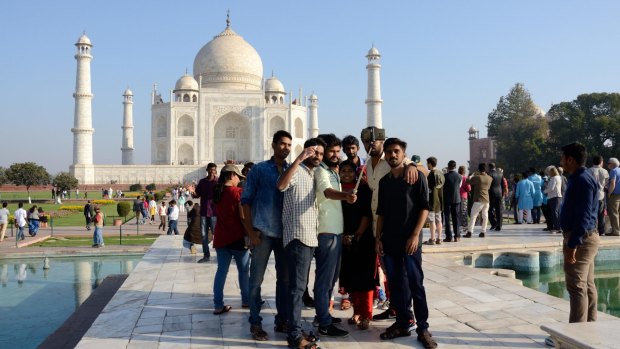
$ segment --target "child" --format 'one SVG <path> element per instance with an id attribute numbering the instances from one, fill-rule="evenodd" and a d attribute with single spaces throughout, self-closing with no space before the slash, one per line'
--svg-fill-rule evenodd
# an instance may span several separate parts
<path id="1" fill-rule="evenodd" d="M 200 207 L 199 203 L 193 204 L 193 201 L 188 201 L 187 205 L 192 208 L 188 211 L 187 216 L 188 226 L 184 234 L 183 246 L 190 249 L 191 254 L 196 254 L 196 249 L 194 244 L 202 244 L 202 236 L 200 214 Z"/>
<path id="2" fill-rule="evenodd" d="M 169 225 L 167 232 L 167 235 L 172 235 L 173 230 L 175 235 L 179 235 L 179 232 L 177 226 L 179 211 L 178 207 L 176 205 L 176 201 L 172 199 L 169 203 L 169 206 L 167 212 L 168 219 Z"/>

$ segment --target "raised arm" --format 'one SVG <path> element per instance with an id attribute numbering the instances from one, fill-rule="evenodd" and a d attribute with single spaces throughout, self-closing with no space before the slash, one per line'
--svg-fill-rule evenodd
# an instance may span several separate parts
<path id="1" fill-rule="evenodd" d="M 302 162 L 314 154 L 317 148 L 316 146 L 310 146 L 312 147 L 305 148 L 293 162 L 289 167 L 280 177 L 277 182 L 276 186 L 279 191 L 284 191 L 289 185 L 294 174 L 297 170 Z"/>

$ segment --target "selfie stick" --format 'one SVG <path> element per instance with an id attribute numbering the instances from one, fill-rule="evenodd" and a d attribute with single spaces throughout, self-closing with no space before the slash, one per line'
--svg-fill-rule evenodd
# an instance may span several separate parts
<path id="1" fill-rule="evenodd" d="M 353 194 L 357 194 L 357 191 L 359 186 L 365 169 L 366 169 L 367 163 L 369 156 L 368 154 L 366 158 L 366 159 L 359 176 L 355 187 L 353 191 Z"/>

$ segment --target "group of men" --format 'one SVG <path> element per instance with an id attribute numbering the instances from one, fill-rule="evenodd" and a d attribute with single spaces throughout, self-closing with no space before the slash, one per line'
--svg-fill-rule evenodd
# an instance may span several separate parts
<path id="1" fill-rule="evenodd" d="M 312 257 L 317 262 L 314 289 L 316 320 L 319 336 L 345 337 L 349 333 L 336 325 L 342 320 L 332 317 L 329 311 L 332 292 L 338 278 L 342 245 L 343 221 L 341 201 L 352 203 L 357 200 L 356 192 L 342 192 L 338 172 L 342 141 L 333 134 L 324 134 L 306 141 L 302 152 L 290 164 L 286 160 L 291 152 L 292 137 L 287 131 L 278 131 L 273 136 L 272 145 L 273 155 L 269 160 L 256 164 L 248 174 L 241 199 L 244 226 L 249 235 L 251 254 L 249 290 L 250 330 L 253 339 L 260 341 L 268 340 L 269 336 L 262 326 L 261 308 L 262 302 L 261 287 L 270 257 L 273 251 L 276 271 L 276 299 L 275 332 L 287 333 L 288 345 L 295 348 L 317 348 L 315 333 L 302 330 L 301 312 L 303 307 L 303 295 L 307 288 Z M 423 226 L 428 213 L 428 187 L 426 179 L 416 166 L 406 166 L 406 143 L 396 138 L 386 139 L 384 130 L 371 127 L 362 131 L 362 140 L 369 157 L 363 171 L 364 162 L 357 156 L 357 138 L 348 135 L 345 153 L 359 168 L 361 176 L 365 170 L 367 183 L 373 192 L 371 205 L 374 216 L 373 226 L 376 236 L 376 249 L 382 259 L 390 284 L 392 302 L 396 312 L 396 322 L 380 335 L 383 340 L 410 335 L 413 316 L 411 305 L 413 300 L 418 338 L 426 348 L 435 348 L 437 344 L 428 330 L 428 310 L 424 288 L 420 245 Z M 195 197 L 200 197 L 202 210 L 205 259 L 209 259 L 207 231 L 215 221 L 216 212 L 209 212 L 209 190 L 216 182 L 216 166 L 210 163 L 207 167 L 208 176 L 189 189 Z"/>

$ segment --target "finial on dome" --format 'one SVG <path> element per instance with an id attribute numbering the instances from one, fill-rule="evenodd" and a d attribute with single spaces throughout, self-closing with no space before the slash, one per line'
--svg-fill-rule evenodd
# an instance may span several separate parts
<path id="1" fill-rule="evenodd" d="M 272 68 L 272 72 L 271 76 L 273 79 L 274 75 L 274 71 Z"/>
<path id="2" fill-rule="evenodd" d="M 185 75 L 188 75 L 188 69 L 186 66 Z"/>
<path id="3" fill-rule="evenodd" d="M 228 29 L 230 26 L 230 13 L 229 9 L 227 9 L 227 13 L 226 26 Z"/>

